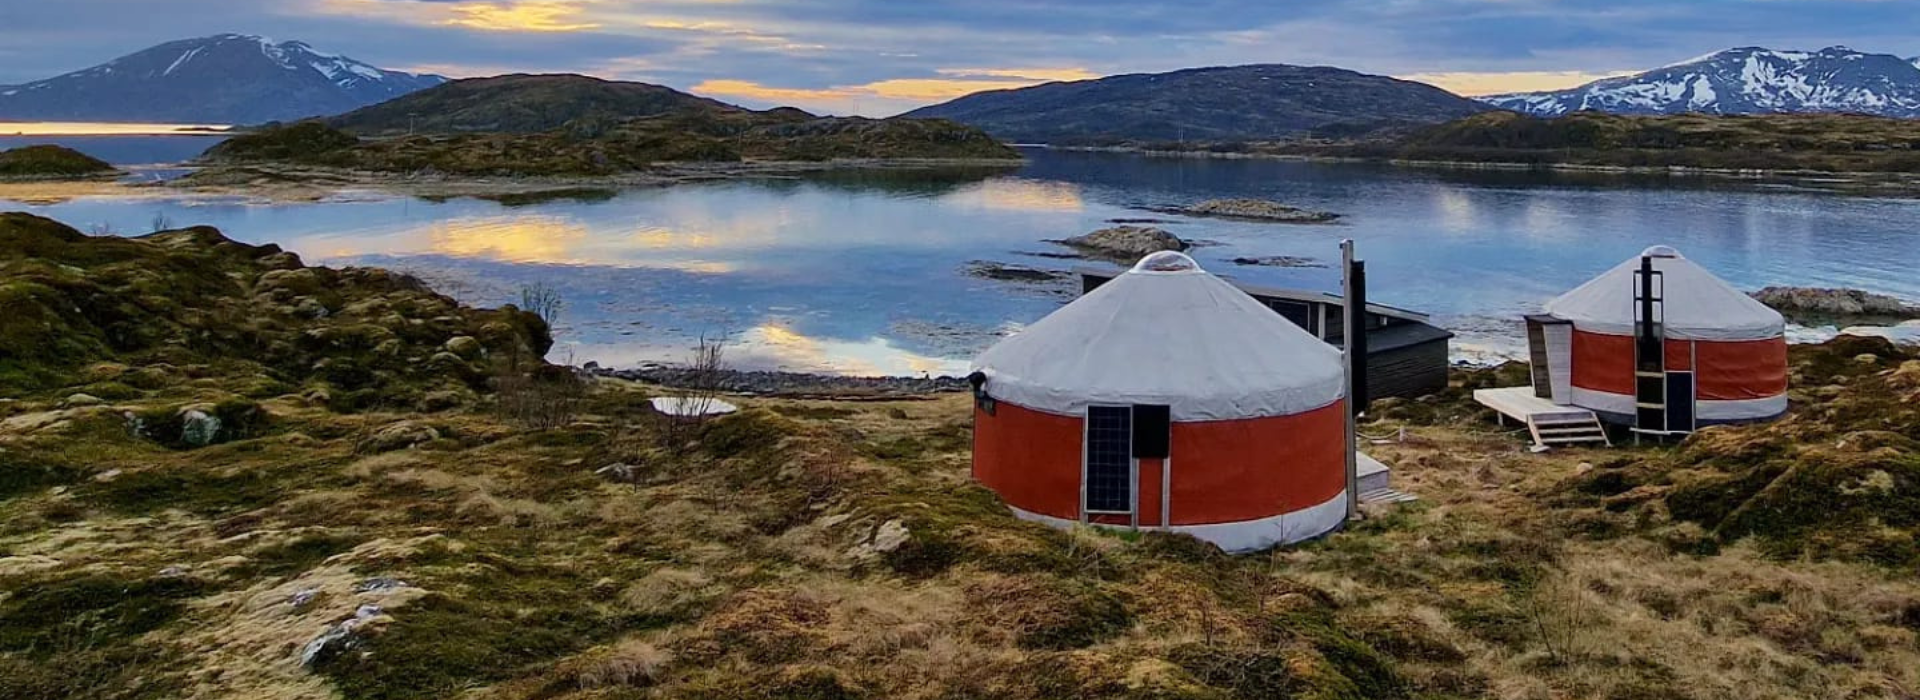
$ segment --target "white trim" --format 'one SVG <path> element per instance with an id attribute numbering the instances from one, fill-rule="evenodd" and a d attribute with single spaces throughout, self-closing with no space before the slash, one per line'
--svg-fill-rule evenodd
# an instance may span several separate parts
<path id="1" fill-rule="evenodd" d="M 1767 419 L 1781 415 L 1788 409 L 1788 397 L 1784 394 L 1771 397 L 1748 400 L 1718 400 L 1700 399 L 1695 402 L 1695 425 L 1704 423 Z M 1629 416 L 1636 415 L 1636 402 L 1632 396 L 1597 391 L 1573 387 L 1573 405 L 1601 412 Z"/>
<path id="2" fill-rule="evenodd" d="M 1542 331 L 1548 363 L 1550 394 L 1550 400 L 1557 405 L 1567 405 L 1571 400 L 1571 379 L 1573 371 L 1572 344 L 1574 326 L 1570 324 L 1543 324 Z"/>
<path id="3" fill-rule="evenodd" d="M 1176 526 L 1164 529 L 1179 534 L 1187 534 L 1216 545 L 1226 552 L 1238 554 L 1265 550 L 1276 546 L 1296 543 L 1322 536 L 1339 528 L 1346 518 L 1346 495 L 1343 491 L 1325 502 L 1289 513 L 1256 520 L 1219 524 Z M 1043 515 L 1008 506 L 1017 517 L 1061 529 L 1069 529 L 1082 523 L 1073 520 Z M 1092 523 L 1096 527 L 1121 528 L 1125 527 Z"/>

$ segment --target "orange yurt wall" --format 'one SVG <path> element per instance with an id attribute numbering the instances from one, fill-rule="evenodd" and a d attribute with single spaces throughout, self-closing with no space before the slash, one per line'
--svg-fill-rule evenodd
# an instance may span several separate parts
<path id="1" fill-rule="evenodd" d="M 1299 415 L 1217 422 L 1176 423 L 1172 429 L 1170 514 L 1173 526 L 1240 522 L 1265 518 L 1321 504 L 1339 495 L 1345 489 L 1344 422 L 1344 401 Z"/>
<path id="2" fill-rule="evenodd" d="M 1083 442 L 1083 419 L 1036 411 L 1000 401 L 992 415 L 975 408 L 973 476 L 979 483 L 996 492 L 1011 506 L 1030 512 L 1063 519 L 1079 519 Z"/>

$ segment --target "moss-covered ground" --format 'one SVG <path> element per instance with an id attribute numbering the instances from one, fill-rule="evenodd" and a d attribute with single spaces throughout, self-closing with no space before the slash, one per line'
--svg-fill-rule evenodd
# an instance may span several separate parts
<path id="1" fill-rule="evenodd" d="M 968 477 L 969 399 L 954 395 L 885 401 L 739 399 L 746 411 L 700 424 L 672 423 L 648 409 L 654 387 L 595 380 L 561 416 L 526 416 L 488 380 L 435 410 L 396 400 L 342 406 L 327 375 L 214 354 L 156 373 L 137 347 L 46 367 L 0 401 L 0 697 L 13 698 L 1329 698 L 1909 698 L 1920 685 L 1920 585 L 1913 578 L 1911 466 L 1920 365 L 1892 346 L 1848 340 L 1795 351 L 1796 415 L 1774 426 L 1708 430 L 1679 446 L 1532 452 L 1461 399 L 1471 387 L 1502 382 L 1502 372 L 1461 373 L 1443 396 L 1383 403 L 1365 433 L 1406 436 L 1369 447 L 1421 501 L 1377 510 L 1345 531 L 1303 546 L 1234 558 L 1184 536 L 1054 530 L 1018 520 Z M 204 446 L 175 440 L 162 423 L 190 403 L 246 426 Z M 366 390 L 428 382 L 425 369 L 381 375 Z"/>

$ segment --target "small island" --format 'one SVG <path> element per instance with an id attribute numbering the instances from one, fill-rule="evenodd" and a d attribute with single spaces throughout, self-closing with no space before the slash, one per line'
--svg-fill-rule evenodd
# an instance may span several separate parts
<path id="1" fill-rule="evenodd" d="M 1751 294 L 1755 299 L 1780 312 L 1789 320 L 1806 325 L 1889 325 L 1920 318 L 1920 306 L 1895 297 L 1852 289 L 1841 289 L 1771 286 Z"/>
<path id="2" fill-rule="evenodd" d="M 1165 251 L 1186 251 L 1193 247 L 1191 243 L 1163 229 L 1149 226 L 1121 225 L 1095 231 L 1085 235 L 1051 242 L 1074 249 L 1088 256 L 1130 264 L 1149 254 Z"/>
<path id="3" fill-rule="evenodd" d="M 1331 223 L 1341 217 L 1336 213 L 1303 209 L 1267 200 L 1244 198 L 1229 198 L 1208 200 L 1187 206 L 1153 209 L 1159 212 L 1192 216 L 1220 218 L 1273 223 L 1306 224 L 1320 224 Z"/>
<path id="4" fill-rule="evenodd" d="M 116 175 L 120 172 L 111 164 L 67 147 L 55 145 L 34 145 L 0 151 L 0 180 L 64 180 L 104 178 Z"/>

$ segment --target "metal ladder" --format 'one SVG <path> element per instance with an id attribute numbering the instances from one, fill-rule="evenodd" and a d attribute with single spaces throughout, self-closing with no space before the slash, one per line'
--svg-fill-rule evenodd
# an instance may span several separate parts
<path id="1" fill-rule="evenodd" d="M 1652 257 L 1642 256 L 1641 266 L 1634 274 L 1633 297 L 1635 362 L 1634 386 L 1635 392 L 1635 435 L 1668 435 L 1667 416 L 1667 382 L 1664 331 L 1664 274 L 1653 267 Z"/>

